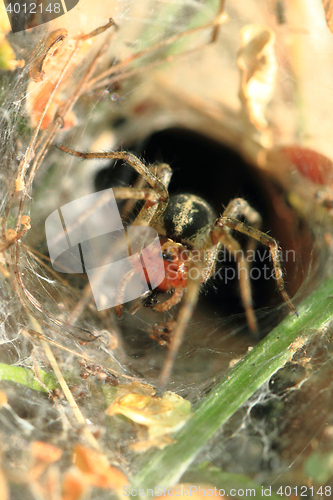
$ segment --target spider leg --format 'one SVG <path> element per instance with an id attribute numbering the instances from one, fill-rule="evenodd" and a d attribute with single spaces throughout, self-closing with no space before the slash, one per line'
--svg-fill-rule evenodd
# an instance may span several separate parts
<path id="1" fill-rule="evenodd" d="M 160 208 L 161 198 L 161 193 L 160 193 L 153 189 L 136 187 L 132 188 L 121 187 L 119 188 L 112 188 L 116 199 L 127 199 L 131 201 L 145 200 L 145 204 L 136 218 L 132 225 L 149 225 L 154 217 L 158 214 L 163 213 L 165 207 Z M 154 176 L 157 181 L 163 185 L 168 197 L 168 192 L 167 190 L 172 174 L 170 167 L 166 164 L 159 164 L 150 168 L 155 167 L 156 175 L 152 174 L 148 169 L 149 174 Z M 138 271 L 133 268 L 123 278 L 119 286 L 117 297 L 117 302 L 120 304 L 115 307 L 115 311 L 118 316 L 121 316 L 122 312 L 122 305 L 127 285 Z M 137 185 L 141 186 L 141 179 L 145 179 L 146 183 L 150 181 L 144 176 L 142 176 Z M 139 161 L 135 156 L 134 158 Z M 181 296 L 176 303 L 180 300 Z M 146 167 L 142 164 L 145 169 Z"/>
<path id="2" fill-rule="evenodd" d="M 97 158 L 101 159 L 105 159 L 124 160 L 142 176 L 150 185 L 156 191 L 167 199 L 168 199 L 168 194 L 166 188 L 156 175 L 152 174 L 148 168 L 133 154 L 125 151 L 96 152 L 81 152 L 74 150 L 62 145 L 56 145 L 59 149 L 71 155 L 85 159 L 93 159 Z"/>
<path id="3" fill-rule="evenodd" d="M 121 209 L 121 216 L 123 220 L 129 217 L 135 205 L 138 200 L 131 194 L 140 190 L 148 190 L 146 185 L 147 183 L 145 179 L 141 175 L 130 189 L 131 193 L 128 191 L 129 196 L 127 201 Z M 156 218 L 157 206 L 151 203 L 154 199 L 152 194 L 151 198 L 140 198 L 147 200 L 139 215 L 136 219 L 136 225 L 141 224 L 150 224 L 153 218 Z M 151 165 L 149 169 L 155 171 L 155 175 L 159 178 L 166 188 L 168 188 L 172 173 L 172 172 L 168 164 L 158 164 L 156 165 Z M 156 197 L 156 202 L 160 199 Z"/>
<path id="4" fill-rule="evenodd" d="M 132 212 L 137 201 L 130 198 L 126 201 L 121 209 L 121 216 L 123 220 L 124 220 L 129 217 Z M 143 189 L 147 187 L 147 183 L 143 177 L 139 176 L 131 188 L 134 189 Z"/>
<path id="5" fill-rule="evenodd" d="M 192 260 L 190 264 L 189 269 L 186 292 L 184 300 L 180 308 L 175 327 L 164 364 L 159 379 L 159 384 L 162 388 L 168 383 L 178 350 L 182 342 L 186 328 L 192 316 L 198 300 L 200 287 L 202 280 L 202 262 L 195 262 Z M 196 269 L 195 277 L 192 276 L 193 272 L 193 269 Z"/>
<path id="6" fill-rule="evenodd" d="M 151 296 L 153 291 L 149 290 L 143 293 L 143 294 L 138 301 L 129 311 L 129 312 L 131 315 L 135 315 L 137 312 L 145 303 Z"/>
<path id="7" fill-rule="evenodd" d="M 133 200 L 137 201 L 142 200 L 149 201 L 154 203 L 158 202 L 160 198 L 158 194 L 152 189 L 146 188 L 138 189 L 140 188 L 124 187 L 114 187 L 112 189 L 116 199 L 121 200 L 127 199 L 128 200 Z"/>
<path id="8" fill-rule="evenodd" d="M 125 292 L 127 286 L 135 274 L 141 270 L 133 268 L 129 271 L 125 275 L 121 281 L 118 290 L 116 301 L 119 305 L 115 306 L 115 311 L 118 316 L 122 316 L 122 305 L 124 300 Z M 184 287 L 176 287 L 171 297 L 167 300 L 159 304 L 157 304 L 152 308 L 156 311 L 161 312 L 167 311 L 172 307 L 180 302 L 184 293 Z"/>
<path id="9" fill-rule="evenodd" d="M 249 278 L 249 266 L 243 250 L 240 245 L 229 233 L 227 228 L 219 227 L 219 221 L 225 217 L 222 217 L 217 220 L 216 225 L 212 230 L 211 234 L 211 238 L 214 244 L 220 246 L 222 243 L 228 251 L 233 254 L 234 259 L 237 262 L 241 296 L 242 301 L 246 315 L 247 321 L 250 328 L 253 332 L 257 332 L 257 322 L 253 308 L 251 288 Z"/>
<path id="10" fill-rule="evenodd" d="M 151 165 L 149 170 L 155 170 L 155 173 L 153 173 L 159 180 L 163 185 L 168 195 L 167 200 L 161 199 L 161 195 L 159 194 L 158 204 L 153 205 L 151 201 L 147 200 L 134 221 L 132 225 L 151 225 L 162 215 L 166 208 L 169 200 L 168 188 L 172 175 L 172 171 L 169 165 L 162 163 L 163 164 Z"/>
<path id="11" fill-rule="evenodd" d="M 116 314 L 120 317 L 122 314 L 122 309 L 125 295 L 125 291 L 127 286 L 134 276 L 136 274 L 141 271 L 140 270 L 133 267 L 133 268 L 126 273 L 122 279 L 119 285 L 117 294 L 116 299 L 116 301 L 118 305 L 115 306 L 115 310 Z"/>
<path id="12" fill-rule="evenodd" d="M 172 172 L 169 166 L 166 164 L 153 165 L 149 168 L 155 170 L 155 175 L 150 172 L 147 167 L 134 156 L 128 153 L 123 153 L 133 158 L 140 163 L 143 170 L 148 172 L 150 176 L 163 186 L 163 195 L 162 203 L 166 204 L 160 207 L 161 199 L 161 195 L 155 190 L 151 188 L 127 187 L 117 187 L 113 188 L 113 194 L 117 200 L 127 199 L 135 204 L 137 201 L 144 200 L 145 203 L 132 225 L 150 225 L 152 219 L 162 213 L 167 203 L 164 202 L 165 192 L 166 191 L 168 200 L 168 193 L 167 189 L 171 178 Z M 83 297 L 75 309 L 70 316 L 76 321 L 83 308 L 84 304 L 89 301 L 91 294 L 91 288 L 88 283 L 83 292 Z M 129 274 L 134 270 L 130 270 L 124 277 L 118 288 L 117 302 L 121 304 L 124 296 L 127 284 L 131 280 L 135 273 Z M 118 247 L 113 248 L 113 252 L 117 252 L 118 249 L 123 249 L 127 240 L 120 239 Z M 66 152 L 73 152 L 77 157 L 82 155 L 62 146 L 57 146 L 62 150 Z M 122 305 L 118 305 L 115 309 L 116 315 L 121 316 L 122 312 Z M 129 205 L 127 210 L 134 208 Z M 143 179 L 148 182 L 145 175 Z M 139 182 L 137 185 L 142 186 Z"/>
<path id="13" fill-rule="evenodd" d="M 163 302 L 155 305 L 153 308 L 156 311 L 163 312 L 167 311 L 172 307 L 179 303 L 184 293 L 184 288 L 182 287 L 177 287 L 170 298 Z"/>
<path id="14" fill-rule="evenodd" d="M 256 229 L 260 229 L 262 222 L 262 218 L 260 214 L 249 205 L 247 201 L 241 198 L 237 198 L 230 201 L 223 213 L 223 217 L 226 217 L 234 219 L 238 219 L 240 215 L 243 215 L 248 221 L 251 226 Z M 257 240 L 251 238 L 247 247 L 247 252 L 254 251 L 257 245 Z"/>
<path id="15" fill-rule="evenodd" d="M 284 283 L 279 251 L 280 251 L 279 245 L 275 239 L 262 232 L 237 220 L 223 216 L 217 221 L 216 225 L 223 229 L 228 228 L 242 233 L 258 241 L 269 248 L 272 257 L 275 275 L 278 287 L 282 296 L 287 303 L 291 310 L 297 317 L 298 315 L 297 310 L 284 288 Z"/>
<path id="16" fill-rule="evenodd" d="M 162 215 L 168 203 L 169 196 L 167 187 L 171 178 L 171 170 L 169 166 L 165 164 L 161 164 L 156 167 L 158 170 L 159 175 L 155 175 L 149 168 L 134 155 L 128 152 L 122 151 L 115 152 L 91 153 L 79 152 L 62 145 L 56 146 L 61 150 L 74 156 L 80 157 L 84 159 L 90 159 L 95 158 L 106 159 L 123 160 L 127 162 L 137 173 L 141 175 L 150 186 L 158 195 L 158 205 L 154 209 L 153 213 L 146 220 L 145 215 L 146 214 L 141 211 L 134 224 L 149 225 L 153 219 L 156 219 Z"/>
<path id="17" fill-rule="evenodd" d="M 102 26 L 94 30 L 87 34 L 78 36 L 78 40 L 83 41 L 85 41 L 98 35 L 104 32 L 111 26 L 113 26 L 117 32 L 119 29 L 119 27 L 118 26 L 112 18 L 109 18 L 109 22 L 104 26 Z"/>

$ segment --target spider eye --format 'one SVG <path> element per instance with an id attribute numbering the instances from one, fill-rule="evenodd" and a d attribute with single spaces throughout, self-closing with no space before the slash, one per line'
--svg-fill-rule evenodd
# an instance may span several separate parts
<path id="1" fill-rule="evenodd" d="M 167 251 L 164 251 L 162 255 L 164 260 L 168 262 L 172 262 L 175 258 L 173 254 Z"/>

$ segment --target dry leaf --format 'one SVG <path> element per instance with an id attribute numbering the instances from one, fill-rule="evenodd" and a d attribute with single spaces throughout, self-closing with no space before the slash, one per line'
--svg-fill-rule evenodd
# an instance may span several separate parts
<path id="1" fill-rule="evenodd" d="M 332 33 L 333 31 L 333 4 L 332 0 L 323 0 L 323 4 L 325 11 L 325 16 L 328 28 L 329 28 Z"/>
<path id="2" fill-rule="evenodd" d="M 72 88 L 76 83 L 77 72 L 81 73 L 81 87 L 72 96 L 72 104 L 84 89 L 86 81 L 82 76 L 82 66 L 87 65 L 87 52 L 92 46 L 91 38 L 106 31 L 110 27 L 115 25 L 114 21 L 110 18 L 108 23 L 87 34 L 82 34 L 77 32 L 75 36 L 68 36 L 67 29 L 59 29 L 52 32 L 39 42 L 33 51 L 30 66 L 30 82 L 28 86 L 26 104 L 32 126 L 35 127 L 43 117 L 40 127 L 42 131 L 59 115 L 62 130 L 72 128 L 76 123 L 76 117 L 69 107 L 66 113 L 63 107 L 68 100 Z M 93 66 L 89 67 L 93 72 Z M 89 71 L 86 75 L 88 79 Z"/>
<path id="3" fill-rule="evenodd" d="M 107 488 L 117 490 L 122 489 L 123 487 L 128 485 L 128 481 L 125 475 L 117 469 L 109 465 L 108 461 L 105 455 L 89 448 L 79 445 L 77 445 L 74 450 L 74 463 L 79 470 L 85 475 L 85 479 L 90 485 L 102 488 Z"/>
<path id="4" fill-rule="evenodd" d="M 87 488 L 87 482 L 85 479 L 83 474 L 79 470 L 74 469 L 66 472 L 63 482 L 62 487 L 62 495 L 61 500 L 78 500 L 82 497 L 85 492 Z"/>
<path id="5" fill-rule="evenodd" d="M 190 403 L 174 393 L 170 392 L 166 392 L 162 398 L 154 395 L 155 391 L 151 386 L 143 386 L 139 384 L 132 383 L 118 386 L 114 402 L 109 407 L 106 413 L 109 415 L 122 414 L 136 423 L 147 428 L 148 436 L 148 440 L 139 442 L 134 445 L 135 451 L 143 451 L 153 446 L 161 448 L 173 442 L 168 435 L 177 431 L 182 427 L 190 415 Z"/>
<path id="6" fill-rule="evenodd" d="M 156 391 L 155 390 L 151 385 L 145 384 L 138 382 L 134 381 L 128 384 L 120 385 L 117 388 L 115 399 L 115 400 L 119 401 L 122 397 L 132 393 L 141 395 L 146 396 L 152 396 L 154 395 Z"/>
<path id="7" fill-rule="evenodd" d="M 5 231 L 5 237 L 6 241 L 11 242 L 15 240 L 17 236 L 17 232 L 12 228 L 10 228 Z"/>
<path id="8" fill-rule="evenodd" d="M 73 52 L 76 40 L 67 36 L 67 32 L 64 28 L 52 32 L 39 42 L 33 51 L 30 64 L 30 72 L 31 80 L 28 86 L 27 97 L 27 107 L 32 126 L 36 126 L 51 94 L 57 84 L 60 75 L 66 63 Z M 72 78 L 73 68 L 67 72 L 53 98 L 42 121 L 41 128 L 43 131 L 47 127 L 54 118 L 57 110 L 63 103 L 66 97 L 63 93 L 63 88 L 67 86 L 68 82 Z M 68 129 L 73 127 L 77 122 L 75 114 L 71 111 L 66 114 L 63 125 L 63 129 Z M 76 57 L 75 63 L 76 67 L 81 62 L 84 55 L 91 45 L 87 41 L 81 44 L 79 53 Z"/>
<path id="9" fill-rule="evenodd" d="M 241 73 L 240 97 L 245 117 L 260 131 L 267 129 L 267 122 L 265 116 L 266 107 L 272 97 L 275 83 L 277 67 L 276 59 L 274 50 L 275 36 L 274 32 L 268 27 L 253 24 L 244 26 L 240 32 L 241 38 L 241 48 L 238 54 L 237 63 Z"/>
<path id="10" fill-rule="evenodd" d="M 265 170 L 285 188 L 289 192 L 296 189 L 293 180 L 298 178 L 294 175 L 296 171 L 301 174 L 305 181 L 309 181 L 306 183 L 307 189 L 315 188 L 311 192 L 313 197 L 318 190 L 318 185 L 322 187 L 329 188 L 333 187 L 333 161 L 326 156 L 311 149 L 292 144 L 284 146 L 276 146 L 267 151 L 265 155 L 265 162 L 263 163 Z M 310 193 L 305 194 L 305 199 L 309 199 Z M 300 182 L 297 181 L 297 187 L 300 187 Z"/>
<path id="11" fill-rule="evenodd" d="M 31 450 L 31 456 L 33 459 L 33 465 L 29 473 L 29 478 L 33 481 L 40 477 L 48 465 L 55 462 L 59 460 L 62 454 L 61 450 L 51 444 L 43 442 L 36 441 L 32 443 Z"/>
<path id="12" fill-rule="evenodd" d="M 50 466 L 43 477 L 39 482 L 38 486 L 42 492 L 44 500 L 60 500 L 59 496 L 60 492 L 61 476 L 60 469 L 57 463 L 56 465 Z M 34 487 L 37 485 L 35 483 Z"/>
<path id="13" fill-rule="evenodd" d="M 48 463 L 52 463 L 60 459 L 62 452 L 60 449 L 51 444 L 43 442 L 36 441 L 32 443 L 31 454 L 36 461 L 42 461 Z"/>
<path id="14" fill-rule="evenodd" d="M 28 92 L 32 91 L 27 98 L 27 106 L 31 121 L 31 124 L 34 128 L 37 124 L 41 115 L 44 110 L 50 95 L 55 85 L 54 81 L 48 80 L 44 83 L 38 84 L 34 82 L 30 82 L 28 88 Z M 46 112 L 41 125 L 42 130 L 46 129 L 53 120 L 58 109 L 64 102 L 57 93 L 56 93 Z M 63 129 L 69 129 L 75 126 L 77 122 L 76 117 L 73 111 L 69 111 L 65 117 Z"/>
<path id="15" fill-rule="evenodd" d="M 58 29 L 48 34 L 35 48 L 32 54 L 30 64 L 30 75 L 31 79 L 37 82 L 43 80 L 45 74 L 44 67 L 49 59 L 53 56 L 54 52 L 59 49 L 62 44 L 64 40 L 68 35 L 67 29 Z"/>
<path id="16" fill-rule="evenodd" d="M 138 453 L 143 453 L 151 448 L 153 448 L 164 449 L 165 447 L 170 445 L 176 442 L 176 441 L 167 435 L 165 435 L 154 438 L 145 439 L 144 436 L 135 443 L 131 445 L 131 449 Z"/>
<path id="17" fill-rule="evenodd" d="M 0 407 L 5 405 L 8 404 L 8 400 L 6 394 L 2 391 L 0 391 Z"/>

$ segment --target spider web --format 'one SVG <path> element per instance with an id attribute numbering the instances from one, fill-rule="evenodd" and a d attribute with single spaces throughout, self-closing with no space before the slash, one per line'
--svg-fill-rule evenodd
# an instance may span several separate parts
<path id="1" fill-rule="evenodd" d="M 1 363 L 31 370 L 37 380 L 46 372 L 52 375 L 52 369 L 39 340 L 28 333 L 29 329 L 42 331 L 44 337 L 53 343 L 52 349 L 77 402 L 95 430 L 102 434 L 101 442 L 110 462 L 118 465 L 129 477 L 139 467 L 137 458 L 128 446 L 137 438 L 127 421 L 106 417 L 104 408 L 112 397 L 116 372 L 123 382 L 135 371 L 134 379 L 156 380 L 165 355 L 164 351 L 148 339 L 147 332 L 154 322 L 151 312 L 145 310 L 136 316 L 126 315 L 119 324 L 108 312 L 100 314 L 88 300 L 74 325 L 68 325 L 68 318 L 79 301 L 87 281 L 84 276 L 67 276 L 62 281 L 53 273 L 49 262 L 42 257 L 46 252 L 44 226 L 46 217 L 62 204 L 85 195 L 92 187 L 94 176 L 101 168 L 101 163 L 76 162 L 50 149 L 24 207 L 32 217 L 32 227 L 21 242 L 17 262 L 23 288 L 20 292 L 5 274 L 1 274 L 0 330 L 1 336 Z M 206 460 L 227 472 L 245 475 L 266 486 L 301 485 L 312 478 L 315 484 L 330 484 L 333 430 L 331 338 L 329 329 L 325 335 L 310 343 L 279 371 L 235 414 L 197 459 L 199 464 Z M 80 430 L 65 400 L 60 397 L 55 404 L 51 396 L 4 376 L 1 387 L 6 393 L 11 410 L 0 408 L 0 418 L 3 464 L 13 481 L 12 498 L 35 498 L 29 486 L 16 484 L 20 471 L 30 466 L 29 445 L 36 440 L 51 442 L 66 451 L 61 463 L 64 468 L 70 467 L 69 451 L 73 442 L 80 439 Z M 244 316 L 220 319 L 209 315 L 201 302 L 190 324 L 191 335 L 185 341 L 177 363 L 174 390 L 195 404 L 211 389 L 216 378 L 221 376 L 256 343 L 247 336 Z M 145 98 L 151 87 L 145 86 L 148 64 L 166 55 L 164 49 L 137 64 L 138 74 L 124 81 L 120 91 L 116 83 L 105 93 L 85 95 L 76 108 L 79 120 L 79 127 L 56 139 L 69 141 L 82 150 L 99 149 L 99 136 L 106 134 L 101 148 L 112 148 L 122 143 L 125 136 L 141 138 L 153 128 L 170 123 L 170 111 L 163 108 L 167 99 L 148 118 L 153 118 L 141 132 L 129 118 L 136 104 L 146 103 Z M 204 21 L 213 17 L 216 5 L 187 0 L 183 2 L 124 1 L 115 2 L 113 15 L 121 31 L 105 60 L 122 58 L 184 30 L 199 13 Z M 3 217 L 15 183 L 18 166 L 32 133 L 25 105 L 29 71 L 25 68 L 12 74 L 5 73 L 1 79 L 0 121 L 2 168 L 0 173 L 2 188 L 1 211 Z M 43 26 L 36 34 L 17 34 L 11 43 L 23 58 L 38 41 Z M 322 277 L 321 254 L 317 251 L 318 258 L 308 282 L 317 283 Z M 315 455 L 326 464 L 320 474 L 310 468 Z M 8 219 L 9 227 L 15 227 L 17 208 L 14 198 Z M 186 110 L 179 120 L 180 124 L 191 118 L 198 123 L 198 112 Z M 109 491 L 95 490 L 90 492 L 90 499 L 110 498 Z M 268 331 L 272 321 L 269 310 L 258 313 Z M 105 378 L 100 379 L 89 371 L 91 366 L 103 367 Z M 127 121 L 124 127 L 111 132 L 108 127 L 124 117 Z M 249 8 L 249 14 L 240 14 L 242 6 L 237 6 L 235 14 L 242 20 L 256 12 L 256 7 Z M 86 1 L 79 8 L 92 14 L 95 2 Z M 233 37 L 230 46 L 237 45 L 232 29 L 224 38 Z M 229 49 L 221 48 L 225 60 L 229 61 Z M 86 70 L 84 66 L 76 69 L 75 78 Z M 93 28 L 103 23 L 96 14 Z M 16 256 L 11 250 L 5 255 L 9 261 Z M 40 305 L 42 310 L 31 306 L 31 300 Z M 82 22 L 85 32 L 91 29 Z M 304 283 L 304 295 L 309 284 Z M 174 311 L 167 315 L 173 319 Z"/>

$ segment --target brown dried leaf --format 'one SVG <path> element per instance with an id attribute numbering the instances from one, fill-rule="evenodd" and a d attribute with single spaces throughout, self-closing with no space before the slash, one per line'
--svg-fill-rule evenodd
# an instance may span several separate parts
<path id="1" fill-rule="evenodd" d="M 138 453 L 142 453 L 145 452 L 151 448 L 153 448 L 164 449 L 165 447 L 170 445 L 176 442 L 176 441 L 167 435 L 163 436 L 161 436 L 154 438 L 138 440 L 137 442 L 131 445 L 131 449 Z"/>
<path id="2" fill-rule="evenodd" d="M 43 497 L 46 500 L 59 500 L 61 478 L 60 471 L 58 464 L 55 465 L 51 466 L 46 471 L 45 475 L 39 483 L 38 487 L 39 486 L 43 492 Z"/>
<path id="3" fill-rule="evenodd" d="M 26 103 L 32 126 L 36 126 L 45 108 L 51 94 L 57 84 L 60 75 L 66 63 L 72 54 L 77 41 L 73 38 L 68 37 L 66 29 L 60 29 L 51 33 L 41 42 L 34 49 L 30 64 L 30 71 L 31 81 L 29 82 Z M 63 103 L 66 96 L 62 92 L 63 85 L 68 83 L 68 80 L 72 78 L 72 70 L 65 75 L 62 81 L 62 85 L 57 90 L 46 112 L 41 125 L 43 131 L 53 120 L 58 109 Z M 62 129 L 69 129 L 76 125 L 77 121 L 74 113 L 70 110 L 65 117 Z M 85 53 L 89 48 L 88 42 L 84 42 L 80 48 L 80 56 L 77 54 L 76 64 L 81 63 Z"/>
<path id="4" fill-rule="evenodd" d="M 35 48 L 32 53 L 30 64 L 30 75 L 31 79 L 37 82 L 42 81 L 45 74 L 44 67 L 49 59 L 53 56 L 54 52 L 58 49 L 68 35 L 67 29 L 58 29 L 48 34 Z"/>
<path id="5" fill-rule="evenodd" d="M 31 456 L 33 459 L 33 465 L 29 473 L 29 478 L 33 481 L 40 477 L 48 465 L 55 462 L 59 460 L 62 454 L 61 450 L 51 444 L 43 442 L 36 441 L 32 443 L 31 450 Z"/>
<path id="6" fill-rule="evenodd" d="M 333 185 L 333 164 L 332 160 L 316 151 L 296 145 L 291 145 L 289 146 L 285 146 L 278 148 L 278 149 L 283 157 L 283 161 L 286 162 L 289 168 L 294 167 L 306 178 L 316 184 L 329 185 Z"/>
<path id="7" fill-rule="evenodd" d="M 62 495 L 61 500 L 78 500 L 82 497 L 85 492 L 87 488 L 87 482 L 84 477 L 82 473 L 74 469 L 66 472 L 63 482 L 62 487 Z"/>
<path id="8" fill-rule="evenodd" d="M 42 85 L 30 82 L 29 87 L 29 92 L 32 92 L 28 95 L 27 102 L 27 106 L 31 121 L 32 126 L 36 126 L 42 113 L 44 110 L 50 95 L 54 88 L 55 84 L 51 79 L 42 83 Z M 56 93 L 46 112 L 41 125 L 41 129 L 44 131 L 53 120 L 58 109 L 64 102 L 57 93 Z M 75 126 L 77 122 L 76 117 L 73 111 L 71 111 L 66 114 L 62 128 L 66 130 Z"/>
<path id="9" fill-rule="evenodd" d="M 135 394 L 145 396 L 153 396 L 156 392 L 154 388 L 150 385 L 141 383 L 136 381 L 127 384 L 119 385 L 117 388 L 116 394 L 115 401 L 119 401 L 120 400 L 125 396 L 131 394 Z"/>
<path id="10" fill-rule="evenodd" d="M 332 33 L 333 31 L 333 1 L 331 0 L 323 0 L 323 4 L 325 12 L 325 16 L 328 28 L 329 28 Z"/>
<path id="11" fill-rule="evenodd" d="M 43 442 L 36 441 L 32 443 L 31 451 L 31 455 L 35 458 L 35 460 L 44 462 L 48 463 L 52 463 L 60 459 L 62 452 L 60 449 L 51 444 Z"/>
<path id="12" fill-rule="evenodd" d="M 0 406 L 4 406 L 4 405 L 8 404 L 8 400 L 6 395 L 5 392 L 1 391 L 0 392 Z"/>
<path id="13" fill-rule="evenodd" d="M 28 231 L 31 227 L 30 223 L 31 221 L 31 220 L 30 216 L 24 215 L 21 218 L 21 223 Z"/>
<path id="14" fill-rule="evenodd" d="M 260 131 L 267 129 L 267 122 L 265 117 L 265 113 L 267 105 L 271 99 L 273 94 L 276 76 L 277 66 L 274 48 L 275 38 L 274 32 L 269 27 L 252 24 L 243 27 L 240 33 L 241 37 L 241 48 L 238 54 L 237 61 L 241 74 L 240 98 L 242 103 L 244 113 L 247 119 Z"/>
<path id="15" fill-rule="evenodd" d="M 118 386 L 114 402 L 109 407 L 106 412 L 109 415 L 122 414 L 136 423 L 147 428 L 148 436 L 149 440 L 143 440 L 141 443 L 133 445 L 136 451 L 144 451 L 152 446 L 162 448 L 173 442 L 167 435 L 177 431 L 182 427 L 190 415 L 190 403 L 174 393 L 170 392 L 166 392 L 161 398 L 154 395 L 155 391 L 151 386 L 144 386 L 141 384 L 132 383 Z"/>
<path id="16" fill-rule="evenodd" d="M 77 445 L 74 450 L 74 463 L 77 467 L 85 476 L 85 478 L 90 485 L 102 488 L 118 490 L 128 485 L 128 481 L 125 475 L 117 469 L 109 465 L 108 461 L 105 455 L 89 448 L 79 445 Z"/>
<path id="17" fill-rule="evenodd" d="M 12 228 L 10 228 L 5 231 L 5 237 L 6 241 L 11 242 L 15 240 L 17 236 L 17 232 Z"/>

